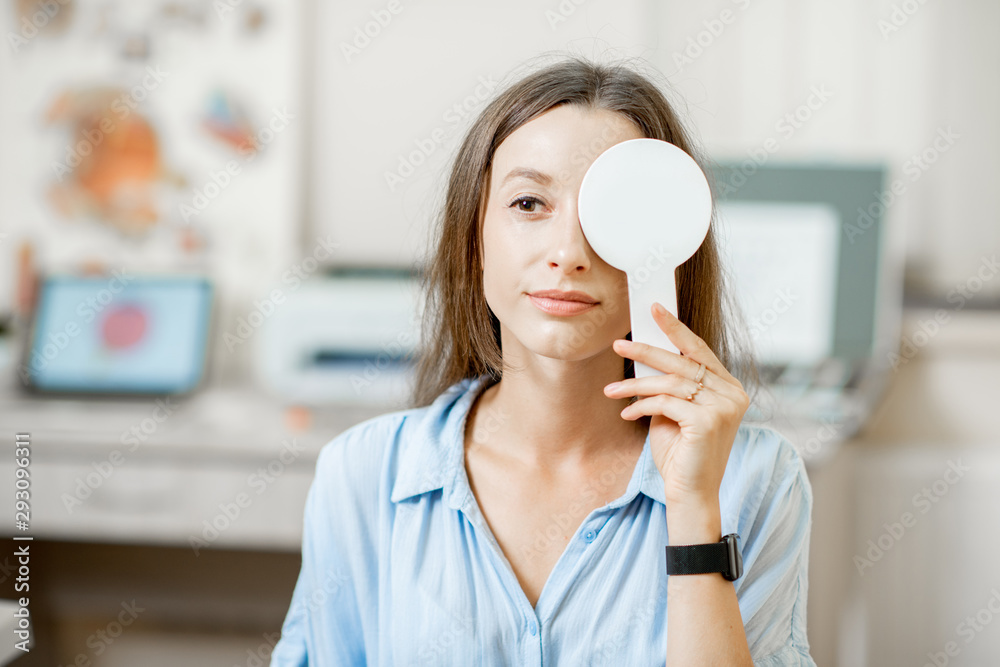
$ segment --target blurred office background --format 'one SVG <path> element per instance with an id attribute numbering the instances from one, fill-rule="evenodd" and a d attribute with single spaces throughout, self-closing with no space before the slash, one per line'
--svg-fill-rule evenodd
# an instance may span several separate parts
<path id="1" fill-rule="evenodd" d="M 298 574 L 302 510 L 319 448 L 351 424 L 403 406 L 418 333 L 419 274 L 451 157 L 470 121 L 502 85 L 558 51 L 603 60 L 638 58 L 652 68 L 711 162 L 727 256 L 767 385 L 757 413 L 793 440 L 805 459 L 815 493 L 808 615 L 812 654 L 820 666 L 998 664 L 1000 653 L 1000 574 L 994 566 L 1000 510 L 1000 201 L 994 195 L 1000 150 L 1000 4 L 986 0 L 719 1 L 563 0 L 500 3 L 392 0 L 363 2 L 7 0 L 0 9 L 0 244 L 0 422 L 6 442 L 30 433 L 33 650 L 16 665 L 266 665 Z M 0 558 L 4 598 L 17 598 L 12 546 Z M 14 481 L 13 443 L 0 475 Z M 15 526 L 14 500 L 2 506 L 4 525 Z"/>

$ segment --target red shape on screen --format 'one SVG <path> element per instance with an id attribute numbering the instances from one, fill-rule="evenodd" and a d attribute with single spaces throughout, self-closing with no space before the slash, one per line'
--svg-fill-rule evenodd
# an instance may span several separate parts
<path id="1" fill-rule="evenodd" d="M 148 316 L 144 310 L 140 307 L 129 305 L 116 307 L 112 306 L 103 322 L 102 329 L 102 336 L 106 347 L 120 350 L 132 346 L 141 341 L 147 329 Z"/>

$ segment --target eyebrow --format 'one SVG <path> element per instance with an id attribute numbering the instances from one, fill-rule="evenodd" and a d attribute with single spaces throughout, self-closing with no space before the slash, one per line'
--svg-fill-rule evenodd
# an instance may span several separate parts
<path id="1" fill-rule="evenodd" d="M 524 178 L 536 181 L 542 185 L 549 185 L 552 181 L 552 177 L 547 174 L 531 168 L 521 167 L 516 167 L 507 174 L 501 183 L 501 186 L 514 179 L 519 178 Z"/>

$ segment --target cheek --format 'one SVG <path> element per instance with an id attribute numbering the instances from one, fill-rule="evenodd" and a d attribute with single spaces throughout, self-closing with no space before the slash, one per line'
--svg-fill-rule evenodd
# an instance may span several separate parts
<path id="1" fill-rule="evenodd" d="M 520 287 L 519 278 L 520 272 L 512 262 L 510 257 L 505 255 L 497 246 L 491 246 L 486 255 L 483 273 L 483 289 L 487 302 L 496 313 L 502 310 L 504 305 L 514 300 Z"/>
<path id="2" fill-rule="evenodd" d="M 496 277 L 493 272 L 491 263 L 487 262 L 484 267 L 482 279 L 484 296 L 488 306 L 495 314 L 499 306 L 497 299 L 501 291 L 497 283 Z"/>
<path id="3" fill-rule="evenodd" d="M 483 261 L 484 285 L 488 290 L 491 286 L 510 290 L 512 286 L 516 286 L 524 272 L 524 265 L 528 258 L 529 252 L 522 242 L 494 226 L 488 221 L 483 233 Z"/>
<path id="4" fill-rule="evenodd" d="M 617 271 L 616 270 L 614 279 L 612 281 L 614 288 L 615 295 L 618 300 L 627 301 L 628 295 L 628 283 L 627 278 L 623 272 Z"/>
<path id="5" fill-rule="evenodd" d="M 609 318 L 614 324 L 615 330 L 622 330 L 622 336 L 631 329 L 627 279 L 622 273 L 619 278 L 614 282 L 613 297 L 612 302 L 608 305 Z"/>
<path id="6" fill-rule="evenodd" d="M 617 303 L 624 304 L 628 302 L 628 284 L 627 277 L 625 273 L 607 265 L 603 265 L 601 269 L 599 269 L 601 277 L 601 283 L 606 286 L 606 293 L 609 299 L 613 300 Z"/>
<path id="7" fill-rule="evenodd" d="M 487 303 L 495 313 L 502 308 L 502 303 L 506 297 L 506 293 L 510 291 L 510 258 L 502 237 L 495 234 L 488 219 L 483 232 L 483 262 L 483 288 Z"/>

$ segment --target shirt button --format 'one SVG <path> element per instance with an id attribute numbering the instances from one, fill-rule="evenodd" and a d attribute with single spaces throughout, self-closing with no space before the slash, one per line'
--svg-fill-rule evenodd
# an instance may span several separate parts
<path id="1" fill-rule="evenodd" d="M 537 633 L 537 626 L 534 620 L 532 620 L 529 626 L 529 630 L 532 636 L 535 636 Z"/>
<path id="2" fill-rule="evenodd" d="M 583 536 L 584 540 L 588 543 L 591 543 L 596 537 L 596 533 L 592 530 L 588 530 Z"/>

